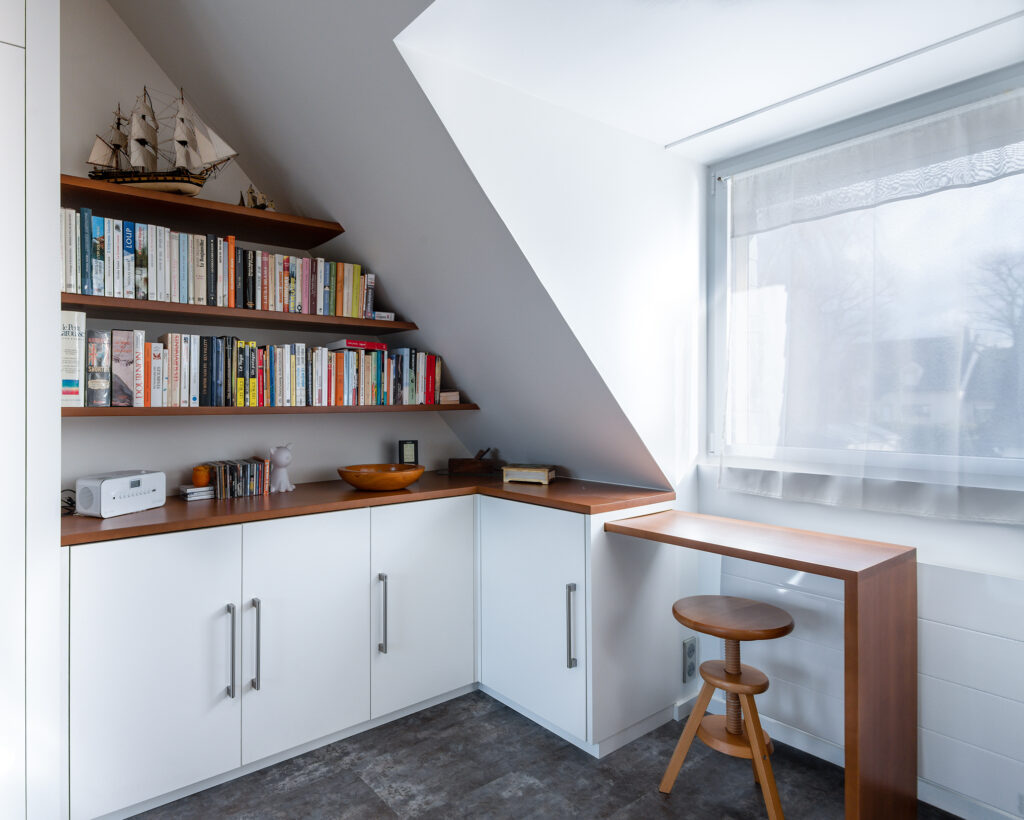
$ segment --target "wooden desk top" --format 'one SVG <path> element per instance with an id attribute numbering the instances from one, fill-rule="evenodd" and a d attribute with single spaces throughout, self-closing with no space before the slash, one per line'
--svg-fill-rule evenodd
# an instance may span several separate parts
<path id="1" fill-rule="evenodd" d="M 908 547 L 700 514 L 673 510 L 608 522 L 604 525 L 606 531 L 730 556 L 841 579 L 861 578 L 892 562 L 916 559 L 916 549 Z"/>
<path id="2" fill-rule="evenodd" d="M 457 496 L 478 494 L 586 514 L 597 514 L 674 500 L 674 492 L 560 478 L 547 485 L 521 484 L 503 484 L 500 477 L 468 475 L 440 475 L 436 472 L 427 472 L 407 489 L 388 492 L 369 492 L 357 490 L 339 479 L 298 485 L 294 492 L 220 501 L 210 500 L 187 502 L 175 496 L 168 497 L 163 507 L 106 519 L 75 515 L 62 518 L 61 544 L 65 546 L 283 517 Z"/>

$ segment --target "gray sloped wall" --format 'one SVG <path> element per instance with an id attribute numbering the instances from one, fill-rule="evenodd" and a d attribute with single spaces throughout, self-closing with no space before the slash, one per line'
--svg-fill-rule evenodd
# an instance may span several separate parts
<path id="1" fill-rule="evenodd" d="M 324 256 L 366 263 L 378 276 L 389 305 L 418 323 L 421 331 L 388 341 L 425 347 L 443 354 L 456 385 L 483 410 L 444 416 L 466 448 L 498 447 L 504 459 L 559 464 L 582 478 L 667 487 L 668 482 L 477 183 L 395 47 L 393 39 L 429 4 L 423 0 L 378 3 L 307 0 L 288 2 L 113 0 L 113 7 L 169 76 L 186 90 L 213 125 L 241 153 L 247 172 L 284 210 L 339 219 L 347 233 L 320 249 Z"/>

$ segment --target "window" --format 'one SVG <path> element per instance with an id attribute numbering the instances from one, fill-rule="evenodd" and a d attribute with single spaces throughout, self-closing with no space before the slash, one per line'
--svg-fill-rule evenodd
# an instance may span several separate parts
<path id="1" fill-rule="evenodd" d="M 1024 522 L 1024 390 L 1024 91 L 1018 88 L 769 163 L 730 172 L 728 163 L 716 171 L 716 264 L 711 289 L 717 301 L 709 383 L 716 387 L 712 424 L 718 435 L 721 486 L 775 496 L 872 508 L 1003 521 Z"/>

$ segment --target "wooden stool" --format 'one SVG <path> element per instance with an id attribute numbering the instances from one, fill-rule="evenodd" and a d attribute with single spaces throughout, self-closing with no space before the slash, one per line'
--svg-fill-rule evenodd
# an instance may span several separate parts
<path id="1" fill-rule="evenodd" d="M 783 609 L 748 599 L 718 595 L 682 598 L 673 604 L 673 615 L 679 622 L 693 630 L 725 639 L 725 659 L 701 663 L 700 672 L 705 682 L 685 726 L 659 787 L 662 793 L 669 795 L 695 735 L 711 748 L 731 756 L 752 759 L 755 779 L 760 785 L 770 820 L 783 817 L 769 756 L 773 749 L 770 738 L 761 726 L 753 696 L 767 690 L 769 683 L 767 676 L 758 669 L 740 663 L 740 641 L 773 639 L 789 634 L 794 628 L 792 617 Z M 704 715 L 716 687 L 726 692 L 726 716 Z"/>

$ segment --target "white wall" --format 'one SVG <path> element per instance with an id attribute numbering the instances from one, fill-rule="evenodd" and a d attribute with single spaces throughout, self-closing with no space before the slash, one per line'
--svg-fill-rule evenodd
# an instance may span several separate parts
<path id="1" fill-rule="evenodd" d="M 169 96 L 179 87 L 154 60 L 111 7 L 107 0 L 61 0 L 61 110 L 60 153 L 62 173 L 85 177 L 92 167 L 86 163 L 95 135 L 107 137 L 118 102 L 126 116 L 144 87 Z M 200 197 L 237 204 L 239 192 L 248 188 L 251 180 L 244 170 L 247 157 L 230 163 L 201 190 Z M 216 111 L 198 111 L 217 133 L 222 133 Z M 186 95 L 191 99 L 190 89 L 185 88 Z M 224 135 L 227 142 L 232 143 L 230 136 Z"/>
<path id="2" fill-rule="evenodd" d="M 395 461 L 398 439 L 418 439 L 421 460 L 430 470 L 446 466 L 448 457 L 463 457 L 469 453 L 437 413 L 382 415 L 310 415 L 306 416 L 158 418 L 148 419 L 65 419 L 61 426 L 61 487 L 73 487 L 76 477 L 98 472 L 139 467 L 167 471 L 169 492 L 189 480 L 194 464 L 216 459 L 250 457 L 275 444 L 292 442 L 295 459 L 290 473 L 293 480 L 304 482 L 337 478 L 336 467 L 354 463 Z M 175 83 L 136 38 L 106 0 L 63 0 L 61 7 L 63 37 L 61 55 L 61 164 L 64 172 L 83 176 L 89 168 L 84 162 L 94 133 L 106 134 L 113 105 L 130 106 L 144 83 L 163 91 L 174 90 Z M 202 197 L 237 202 L 238 191 L 250 183 L 242 168 L 249 158 L 243 155 L 203 189 Z M 254 330 L 246 336 L 262 344 L 295 341 L 323 344 L 341 334 L 309 334 Z M 220 124 L 218 108 L 199 109 L 213 127 L 236 147 L 241 140 L 235 131 Z M 145 329 L 149 340 L 181 327 L 136 322 L 131 326 Z M 196 333 L 239 335 L 239 329 L 193 328 Z M 87 319 L 89 327 L 124 327 L 127 323 Z M 335 214 L 322 211 L 313 215 L 332 219 Z"/>
<path id="3" fill-rule="evenodd" d="M 704 204 L 703 167 L 669 154 L 657 144 L 568 111 L 468 71 L 418 46 L 417 21 L 398 37 L 399 48 L 455 144 L 551 298 L 663 473 L 675 484 L 691 472 L 695 451 L 697 331 L 699 327 L 700 227 Z"/>

